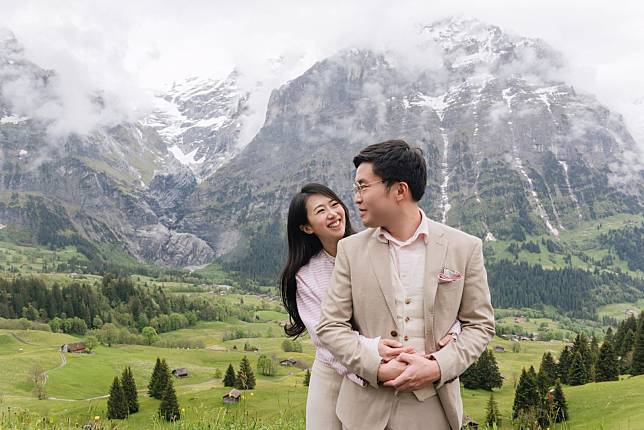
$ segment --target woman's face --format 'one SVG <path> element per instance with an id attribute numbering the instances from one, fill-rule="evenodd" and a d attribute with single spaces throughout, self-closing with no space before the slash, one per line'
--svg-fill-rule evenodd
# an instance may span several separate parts
<path id="1" fill-rule="evenodd" d="M 323 242 L 334 240 L 337 242 L 344 237 L 346 225 L 346 214 L 342 206 L 338 201 L 323 195 L 316 194 L 309 197 L 306 204 L 308 224 L 300 227 L 306 234 L 314 234 Z"/>

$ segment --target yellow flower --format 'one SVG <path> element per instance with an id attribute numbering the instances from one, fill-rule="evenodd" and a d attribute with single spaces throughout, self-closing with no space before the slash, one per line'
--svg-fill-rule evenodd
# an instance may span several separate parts
<path id="1" fill-rule="evenodd" d="M 96 421 L 100 420 L 100 416 L 95 416 L 94 419 Z"/>
<path id="2" fill-rule="evenodd" d="M 254 393 L 252 392 L 249 394 L 252 396 L 254 396 Z"/>
<path id="3" fill-rule="evenodd" d="M 182 407 L 181 412 L 185 412 L 185 408 L 183 408 Z"/>

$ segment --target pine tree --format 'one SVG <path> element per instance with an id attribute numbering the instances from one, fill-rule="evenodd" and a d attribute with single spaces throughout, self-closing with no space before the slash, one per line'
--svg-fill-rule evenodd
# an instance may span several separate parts
<path id="1" fill-rule="evenodd" d="M 567 404 L 560 381 L 557 380 L 552 394 L 553 404 L 553 409 L 552 414 L 554 417 L 556 422 L 561 422 L 569 419 Z"/>
<path id="2" fill-rule="evenodd" d="M 609 336 L 607 336 L 601 346 L 599 352 L 599 357 L 597 362 L 595 378 L 596 382 L 611 381 L 619 380 L 619 363 L 613 346 Z"/>
<path id="3" fill-rule="evenodd" d="M 574 358 L 575 353 L 578 352 L 580 353 L 584 366 L 586 370 L 586 381 L 589 381 L 592 373 L 592 366 L 593 362 L 592 355 L 588 341 L 588 338 L 583 333 L 579 333 L 574 341 L 572 353 Z"/>
<path id="4" fill-rule="evenodd" d="M 128 415 L 128 406 L 127 401 L 118 377 L 115 377 L 112 384 L 107 404 L 107 415 L 108 419 L 125 419 Z"/>
<path id="5" fill-rule="evenodd" d="M 557 367 L 553 357 L 550 351 L 547 351 L 542 357 L 542 358 L 539 370 L 539 376 L 543 378 L 548 388 L 553 385 L 557 377 Z"/>
<path id="6" fill-rule="evenodd" d="M 489 350 L 484 351 L 479 359 L 480 384 L 480 388 L 490 391 L 494 388 L 501 388 L 503 380 L 500 374 L 497 362 L 492 351 L 488 349 Z"/>
<path id="7" fill-rule="evenodd" d="M 637 331 L 635 335 L 632 360 L 631 367 L 631 374 L 634 376 L 644 374 L 644 312 L 641 312 L 639 316 L 638 321 Z"/>
<path id="8" fill-rule="evenodd" d="M 240 362 L 240 366 L 235 383 L 235 388 L 242 390 L 247 390 L 254 389 L 256 384 L 255 377 L 251 367 L 249 361 L 245 355 Z"/>
<path id="9" fill-rule="evenodd" d="M 175 421 L 179 420 L 181 415 L 180 413 L 179 406 L 172 380 L 169 378 L 165 387 L 159 407 L 159 415 L 167 421 Z"/>
<path id="10" fill-rule="evenodd" d="M 305 384 L 303 385 L 308 387 L 310 383 L 310 379 L 311 375 L 310 371 L 307 367 L 305 374 L 303 383 Z"/>
<path id="11" fill-rule="evenodd" d="M 498 408 L 498 404 L 494 399 L 493 393 L 491 393 L 486 407 L 486 422 L 487 426 L 491 428 L 495 425 L 500 428 L 501 423 L 501 419 Z"/>
<path id="12" fill-rule="evenodd" d="M 570 369 L 569 378 L 569 382 L 571 386 L 583 385 L 588 382 L 588 374 L 584 360 L 581 355 L 579 351 L 574 354 Z"/>
<path id="13" fill-rule="evenodd" d="M 569 377 L 568 379 L 569 374 L 571 361 L 572 359 L 570 347 L 567 344 L 563 349 L 561 353 L 559 358 L 559 362 L 557 368 L 558 372 L 558 376 L 562 383 L 567 384 L 569 383 Z"/>
<path id="14" fill-rule="evenodd" d="M 595 375 L 596 371 L 597 361 L 599 357 L 599 348 L 597 338 L 593 335 L 591 338 L 590 344 L 591 368 L 589 374 L 589 381 L 594 381 L 596 377 Z"/>
<path id="15" fill-rule="evenodd" d="M 149 395 L 152 397 L 160 400 L 171 377 L 169 369 L 165 359 L 159 361 L 158 370 L 156 365 L 149 386 Z"/>
<path id="16" fill-rule="evenodd" d="M 513 408 L 513 420 L 523 414 L 536 416 L 540 409 L 541 401 L 535 373 L 533 367 L 531 367 L 531 371 L 527 371 L 523 367 L 515 393 Z"/>
<path id="17" fill-rule="evenodd" d="M 128 406 L 128 413 L 131 414 L 138 412 L 139 408 L 138 397 L 137 390 L 134 378 L 130 367 L 126 367 L 123 371 L 121 379 L 121 384 Z"/>
<path id="18" fill-rule="evenodd" d="M 480 384 L 480 376 L 479 365 L 480 361 L 476 360 L 475 362 L 471 364 L 469 368 L 468 368 L 460 375 L 459 379 L 463 384 L 465 388 L 471 389 L 475 389 L 479 388 Z"/>
<path id="19" fill-rule="evenodd" d="M 235 380 L 236 380 L 234 368 L 233 367 L 230 363 L 225 374 L 223 381 L 225 387 L 234 387 L 235 385 Z"/>
<path id="20" fill-rule="evenodd" d="M 161 361 L 159 357 L 157 357 L 156 361 L 148 386 L 148 396 L 155 398 L 160 398 L 160 395 L 158 393 L 158 386 L 159 374 L 161 366 Z"/>

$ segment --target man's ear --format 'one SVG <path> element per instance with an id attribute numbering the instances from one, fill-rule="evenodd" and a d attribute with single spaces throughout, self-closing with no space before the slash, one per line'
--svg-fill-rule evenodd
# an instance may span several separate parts
<path id="1" fill-rule="evenodd" d="M 309 225 L 300 225 L 299 228 L 302 231 L 307 234 L 313 234 L 313 230 L 311 226 Z"/>
<path id="2" fill-rule="evenodd" d="M 411 193 L 409 186 L 406 182 L 399 182 L 396 187 L 396 198 L 399 202 L 400 201 L 404 200 L 405 195 Z"/>

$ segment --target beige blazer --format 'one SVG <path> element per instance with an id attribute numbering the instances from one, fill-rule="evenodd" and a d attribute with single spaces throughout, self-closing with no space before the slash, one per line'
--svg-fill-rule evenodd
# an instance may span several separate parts
<path id="1" fill-rule="evenodd" d="M 339 242 L 335 266 L 328 292 L 322 303 L 321 319 L 316 329 L 320 342 L 346 367 L 367 381 L 368 385 L 362 387 L 350 381 L 343 381 L 338 398 L 336 413 L 345 426 L 351 429 L 384 429 L 389 419 L 394 390 L 377 384 L 377 372 L 381 359 L 362 346 L 354 332 L 354 328 L 364 336 L 397 339 L 402 329 L 397 326 L 394 288 L 392 281 L 388 245 L 377 240 L 376 229 L 368 229 Z M 431 386 L 415 391 L 420 408 L 424 399 L 437 394 L 452 428 L 456 430 L 460 429 L 463 417 L 463 410 L 458 376 L 477 360 L 495 333 L 494 317 L 480 239 L 429 219 L 429 230 L 426 259 L 424 306 L 426 353 L 435 356 L 441 371 L 441 378 Z M 457 340 L 439 351 L 438 341 L 450 328 L 457 317 L 461 321 L 462 331 Z M 438 284 L 438 276 L 444 268 L 462 273 L 461 280 Z"/>

